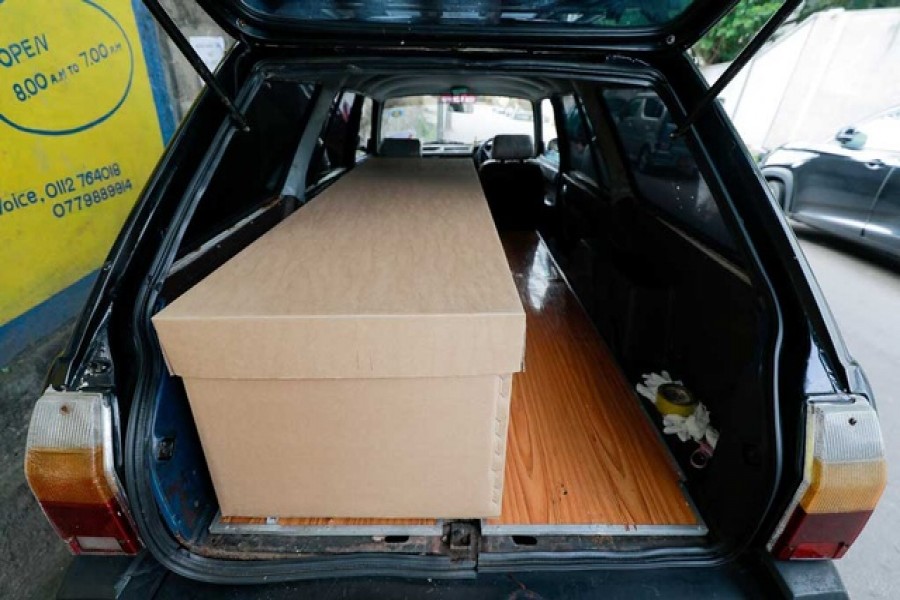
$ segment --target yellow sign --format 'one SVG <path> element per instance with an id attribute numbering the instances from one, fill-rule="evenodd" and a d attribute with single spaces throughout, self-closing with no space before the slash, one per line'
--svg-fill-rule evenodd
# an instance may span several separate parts
<path id="1" fill-rule="evenodd" d="M 131 0 L 0 0 L 0 219 L 0 247 L 4 253 L 0 269 L 0 326 L 99 267 L 162 151 L 164 145 Z"/>

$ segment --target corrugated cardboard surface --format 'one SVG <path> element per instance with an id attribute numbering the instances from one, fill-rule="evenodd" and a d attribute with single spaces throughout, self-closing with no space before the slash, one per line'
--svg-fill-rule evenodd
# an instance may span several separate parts
<path id="1" fill-rule="evenodd" d="M 500 514 L 509 407 L 510 377 L 488 376 L 462 378 L 418 379 L 254 381 L 189 379 L 185 382 L 220 505 L 224 516 L 389 517 L 480 518 Z"/>
<path id="2" fill-rule="evenodd" d="M 471 376 L 520 371 L 523 354 L 525 317 L 473 164 L 470 159 L 378 159 L 367 161 L 211 274 L 152 318 L 172 372 L 186 377 L 248 379 L 426 377 Z"/>
<path id="3" fill-rule="evenodd" d="M 171 370 L 183 378 L 223 514 L 227 516 L 465 518 L 493 517 L 500 513 L 511 374 L 521 369 L 524 346 L 525 316 L 472 160 L 372 159 L 353 171 L 162 310 L 153 320 Z"/>

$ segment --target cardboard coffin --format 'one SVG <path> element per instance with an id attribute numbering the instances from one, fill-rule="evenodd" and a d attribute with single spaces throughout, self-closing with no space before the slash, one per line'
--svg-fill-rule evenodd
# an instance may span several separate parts
<path id="1" fill-rule="evenodd" d="M 474 167 L 469 159 L 369 159 L 152 317 L 170 372 L 183 378 L 223 516 L 482 518 L 500 514 L 511 374 L 522 369 L 525 317 Z"/>

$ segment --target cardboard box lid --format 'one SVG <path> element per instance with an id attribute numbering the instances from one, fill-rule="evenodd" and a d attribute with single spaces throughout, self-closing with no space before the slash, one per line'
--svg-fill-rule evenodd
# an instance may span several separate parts
<path id="1" fill-rule="evenodd" d="M 467 376 L 520 371 L 524 348 L 525 316 L 474 166 L 469 159 L 379 159 L 368 160 L 227 262 L 152 318 L 171 372 L 185 377 L 256 379 Z"/>

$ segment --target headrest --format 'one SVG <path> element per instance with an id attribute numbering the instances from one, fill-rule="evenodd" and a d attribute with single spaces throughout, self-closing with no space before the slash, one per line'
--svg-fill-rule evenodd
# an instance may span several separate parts
<path id="1" fill-rule="evenodd" d="M 421 142 L 419 139 L 397 138 L 387 138 L 382 141 L 379 151 L 379 155 L 386 157 L 421 157 Z"/>
<path id="2" fill-rule="evenodd" d="M 494 137 L 491 153 L 491 158 L 495 160 L 526 159 L 534 156 L 534 149 L 531 136 L 523 134 L 502 134 Z"/>

